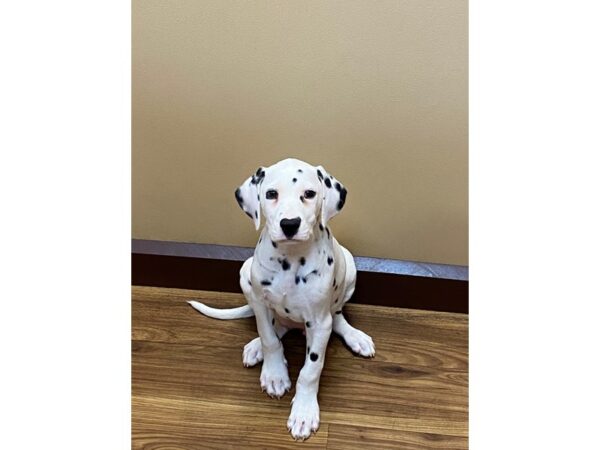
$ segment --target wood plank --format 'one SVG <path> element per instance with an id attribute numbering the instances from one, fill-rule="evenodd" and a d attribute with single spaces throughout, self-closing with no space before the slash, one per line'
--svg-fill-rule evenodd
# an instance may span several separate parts
<path id="1" fill-rule="evenodd" d="M 134 449 L 257 449 L 273 448 L 292 449 L 296 444 L 289 436 L 286 427 L 286 422 L 279 413 L 275 412 L 267 405 L 250 408 L 243 404 L 221 404 L 193 398 L 179 399 L 134 395 L 132 399 L 132 440 Z M 325 448 L 328 432 L 328 424 L 322 424 L 318 431 L 302 446 L 308 448 Z"/>
<path id="2" fill-rule="evenodd" d="M 284 446 L 293 443 L 285 428 L 293 391 L 280 400 L 271 399 L 261 392 L 258 381 L 260 366 L 248 370 L 241 365 L 242 346 L 257 335 L 254 318 L 231 321 L 220 321 L 204 317 L 185 303 L 190 299 L 197 299 L 218 307 L 238 306 L 246 302 L 240 294 L 143 287 L 133 287 L 132 376 L 134 448 L 151 448 L 161 442 L 168 448 L 205 448 L 194 442 L 205 439 L 207 448 L 234 448 L 226 436 L 230 433 L 236 434 L 234 423 L 248 424 L 252 431 L 241 448 Z M 322 430 L 308 441 L 316 444 L 318 435 L 335 434 L 331 445 L 344 445 L 345 427 L 353 428 L 356 442 L 397 441 L 407 445 L 399 448 L 441 448 L 439 442 L 447 442 L 447 448 L 466 448 L 468 409 L 468 315 L 360 305 L 347 305 L 349 321 L 372 336 L 376 344 L 378 354 L 371 360 L 352 355 L 339 338 L 332 338 L 329 345 L 319 393 Z M 283 338 L 291 378 L 294 383 L 305 359 L 305 338 L 295 330 Z"/>
<path id="3" fill-rule="evenodd" d="M 326 449 L 331 450 L 340 449 L 347 450 L 358 449 L 362 450 L 372 448 L 380 450 L 389 449 L 416 450 L 439 449 L 446 450 L 463 449 L 468 448 L 468 441 L 467 437 L 452 436 L 437 434 L 412 432 L 381 428 L 373 428 L 357 426 L 341 425 L 336 424 L 329 426 Z"/>

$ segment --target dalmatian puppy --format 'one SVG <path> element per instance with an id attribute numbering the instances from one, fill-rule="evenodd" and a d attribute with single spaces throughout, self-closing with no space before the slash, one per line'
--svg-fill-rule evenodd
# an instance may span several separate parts
<path id="1" fill-rule="evenodd" d="M 252 219 L 258 231 L 263 214 L 266 221 L 253 256 L 245 261 L 240 271 L 240 285 L 249 305 L 230 309 L 216 309 L 194 301 L 189 302 L 195 309 L 208 316 L 220 319 L 231 319 L 255 316 L 259 336 L 248 343 L 243 350 L 243 363 L 247 368 L 263 361 L 259 384 L 269 396 L 279 398 L 292 388 L 281 338 L 291 328 L 303 329 L 306 336 L 306 359 L 296 384 L 296 391 L 287 425 L 293 439 L 304 440 L 319 428 L 320 412 L 317 396 L 327 345 L 332 331 L 338 334 L 355 353 L 365 357 L 374 357 L 375 349 L 372 339 L 365 333 L 351 326 L 344 317 L 342 309 L 354 292 L 357 273 L 353 258 L 349 251 L 338 243 L 328 226 L 328 221 L 343 208 L 347 192 L 344 186 L 321 166 L 316 167 L 296 159 L 286 159 L 268 167 L 261 167 L 234 192 L 241 209 Z"/>

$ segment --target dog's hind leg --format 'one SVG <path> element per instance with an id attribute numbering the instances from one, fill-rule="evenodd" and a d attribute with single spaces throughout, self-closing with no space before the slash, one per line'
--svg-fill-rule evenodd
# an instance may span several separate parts
<path id="1" fill-rule="evenodd" d="M 252 367 L 259 363 L 263 361 L 262 344 L 260 337 L 256 337 L 247 344 L 245 346 L 243 352 L 243 365 L 246 367 Z M 281 339 L 285 335 L 289 329 L 278 322 L 274 319 L 275 321 L 274 325 L 277 336 Z"/>
<path id="2" fill-rule="evenodd" d="M 373 357 L 375 354 L 375 346 L 371 337 L 362 331 L 351 326 L 341 312 L 333 315 L 333 331 L 344 339 L 345 342 L 352 351 L 364 357 Z"/>
<path id="3" fill-rule="evenodd" d="M 375 347 L 372 338 L 365 333 L 351 326 L 343 315 L 341 308 L 336 308 L 333 312 L 333 331 L 344 339 L 345 342 L 352 351 L 362 356 L 371 357 L 375 355 Z M 354 292 L 357 273 L 353 258 L 348 250 L 342 247 L 346 262 L 346 269 L 345 290 L 342 302 L 342 305 L 348 301 Z"/>

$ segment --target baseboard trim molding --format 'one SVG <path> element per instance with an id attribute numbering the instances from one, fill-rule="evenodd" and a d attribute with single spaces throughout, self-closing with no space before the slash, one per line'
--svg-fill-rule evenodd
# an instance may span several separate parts
<path id="1" fill-rule="evenodd" d="M 452 265 L 364 257 L 356 256 L 355 261 L 359 272 L 356 289 L 351 302 L 358 303 L 451 312 L 468 313 L 468 267 Z M 254 249 L 245 247 L 150 240 L 132 239 L 132 284 L 139 285 L 240 292 L 238 272 L 244 260 L 253 255 Z"/>

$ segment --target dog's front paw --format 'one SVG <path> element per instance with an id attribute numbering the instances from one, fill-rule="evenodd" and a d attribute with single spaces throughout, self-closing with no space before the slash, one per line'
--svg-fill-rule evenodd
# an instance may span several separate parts
<path id="1" fill-rule="evenodd" d="M 317 395 L 303 394 L 297 394 L 292 401 L 292 409 L 287 424 L 288 429 L 295 440 L 304 440 L 311 436 L 311 432 L 316 432 L 319 427 L 320 419 L 320 410 L 316 396 Z"/>
<path id="2" fill-rule="evenodd" d="M 243 352 L 243 365 L 246 367 L 250 367 L 254 366 L 263 360 L 262 345 L 260 337 L 257 337 L 245 345 Z"/>
<path id="3" fill-rule="evenodd" d="M 362 356 L 367 357 L 373 357 L 375 354 L 375 347 L 372 338 L 365 333 L 357 329 L 353 328 L 343 336 L 346 343 L 352 350 L 354 352 Z"/>
<path id="4" fill-rule="evenodd" d="M 287 364 L 284 358 L 282 357 L 273 361 L 264 361 L 261 373 L 260 380 L 261 387 L 269 396 L 279 398 L 283 396 L 291 387 L 291 382 L 288 373 Z"/>

